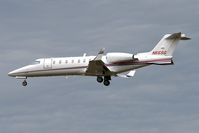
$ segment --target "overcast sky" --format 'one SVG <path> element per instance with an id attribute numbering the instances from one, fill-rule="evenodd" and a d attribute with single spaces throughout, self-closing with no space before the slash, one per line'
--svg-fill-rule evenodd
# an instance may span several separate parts
<path id="1" fill-rule="evenodd" d="M 199 13 L 199 0 L 105 0 L 0 0 L 0 92 L 0 132 L 5 133 L 93 133 L 161 133 L 198 133 L 199 129 L 199 78 L 198 73 L 199 63 L 198 59 Z M 63 77 L 29 78 L 27 87 L 21 87 L 21 81 L 7 76 L 7 72 L 28 64 L 38 58 L 45 57 L 68 56 L 79 56 L 86 52 L 89 55 L 95 55 L 100 48 L 106 48 L 106 52 L 129 52 L 134 54 L 151 50 L 165 33 L 181 32 L 185 33 L 192 38 L 192 40 L 180 43 L 175 52 L 174 61 L 175 65 L 171 66 L 152 66 L 138 70 L 134 78 L 130 79 L 113 78 L 110 86 L 106 87 L 96 82 L 96 78 L 88 77 L 71 77 L 67 79 Z"/>

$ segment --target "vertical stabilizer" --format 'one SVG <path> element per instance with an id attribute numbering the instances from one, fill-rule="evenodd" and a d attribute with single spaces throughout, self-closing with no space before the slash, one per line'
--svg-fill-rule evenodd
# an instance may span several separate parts
<path id="1" fill-rule="evenodd" d="M 153 55 L 159 55 L 172 56 L 177 44 L 180 40 L 188 40 L 191 38 L 186 37 L 184 33 L 183 35 L 180 31 L 179 33 L 170 34 L 166 34 L 158 43 L 150 53 Z"/>

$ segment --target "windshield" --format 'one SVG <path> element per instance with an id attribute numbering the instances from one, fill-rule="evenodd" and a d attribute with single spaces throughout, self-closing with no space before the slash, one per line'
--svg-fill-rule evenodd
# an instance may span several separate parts
<path id="1" fill-rule="evenodd" d="M 34 61 L 34 62 L 30 64 L 32 65 L 40 64 L 40 61 Z"/>

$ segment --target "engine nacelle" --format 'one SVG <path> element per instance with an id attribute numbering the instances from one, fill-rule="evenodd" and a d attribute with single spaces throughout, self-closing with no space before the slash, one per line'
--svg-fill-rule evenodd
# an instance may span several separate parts
<path id="1" fill-rule="evenodd" d="M 129 53 L 107 53 L 106 56 L 107 61 L 111 63 L 124 61 L 131 60 L 134 58 L 134 55 Z"/>

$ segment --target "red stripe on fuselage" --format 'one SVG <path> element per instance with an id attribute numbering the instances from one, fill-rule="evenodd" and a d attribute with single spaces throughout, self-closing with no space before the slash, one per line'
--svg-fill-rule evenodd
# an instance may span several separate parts
<path id="1" fill-rule="evenodd" d="M 152 60 L 142 61 L 136 60 L 132 60 L 128 61 L 130 60 L 127 61 L 115 62 L 111 64 L 107 64 L 107 66 L 111 66 L 114 65 L 112 66 L 119 65 L 135 65 L 145 63 L 158 62 L 171 62 L 171 59 L 169 58 L 165 59 L 160 59 Z"/>

